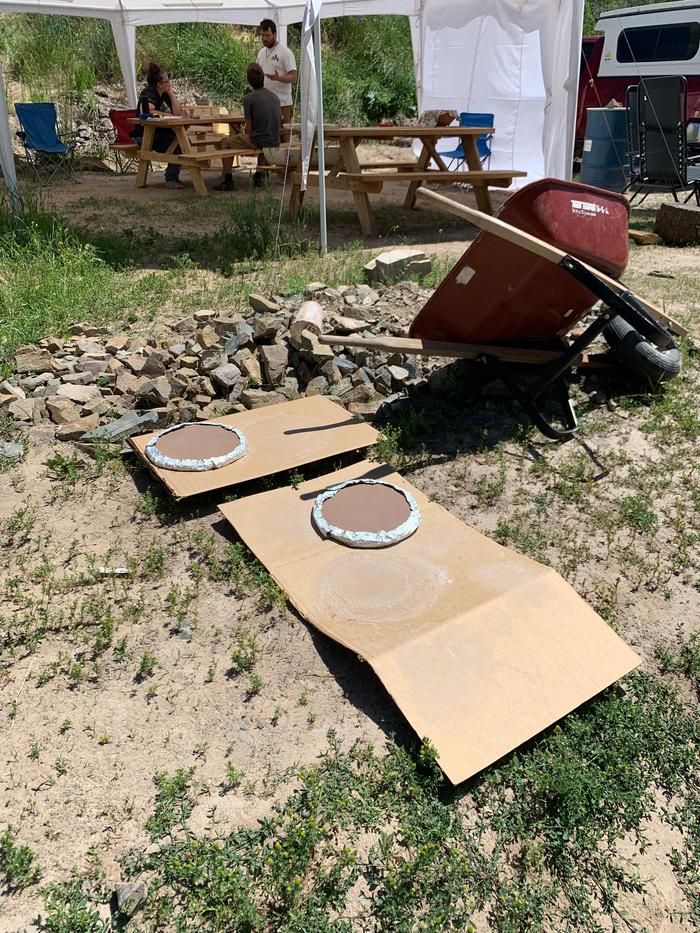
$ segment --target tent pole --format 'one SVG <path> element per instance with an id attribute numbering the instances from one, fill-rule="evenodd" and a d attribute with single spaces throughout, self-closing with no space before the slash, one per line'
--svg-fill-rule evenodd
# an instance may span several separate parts
<path id="1" fill-rule="evenodd" d="M 320 253 L 323 257 L 327 252 L 327 227 L 326 204 L 324 118 L 322 72 L 320 14 L 315 17 L 313 27 L 314 49 L 314 56 L 317 86 L 317 143 L 319 183 L 320 231 Z"/>
<path id="2" fill-rule="evenodd" d="M 9 123 L 2 68 L 0 62 L 0 160 L 5 186 L 9 194 L 10 201 L 15 218 L 19 218 L 21 210 L 21 205 L 16 175 Z"/>

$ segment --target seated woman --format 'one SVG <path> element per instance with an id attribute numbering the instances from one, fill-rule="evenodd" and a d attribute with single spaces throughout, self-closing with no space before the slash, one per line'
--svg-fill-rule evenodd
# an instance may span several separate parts
<path id="1" fill-rule="evenodd" d="M 180 115 L 181 109 L 180 104 L 172 88 L 168 73 L 158 65 L 151 63 L 148 68 L 146 77 L 148 82 L 141 92 L 138 100 L 137 109 L 138 116 L 159 112 Z M 175 138 L 175 134 L 172 129 L 159 128 L 154 132 L 153 147 L 154 151 L 165 153 Z M 179 188 L 183 187 L 179 180 L 181 166 L 177 164 L 168 164 L 164 174 L 166 188 Z M 143 127 L 139 124 L 131 135 L 140 142 L 143 135 Z M 179 145 L 174 151 L 176 155 L 181 152 Z"/>

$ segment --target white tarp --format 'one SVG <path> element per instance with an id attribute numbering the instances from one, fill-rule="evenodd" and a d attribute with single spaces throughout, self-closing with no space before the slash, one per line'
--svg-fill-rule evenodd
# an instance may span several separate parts
<path id="1" fill-rule="evenodd" d="M 482 0 L 424 0 L 421 17 L 411 19 L 420 111 L 445 109 L 461 112 L 493 113 L 496 132 L 491 142 L 491 168 L 513 168 L 529 172 L 523 184 L 547 175 L 569 179 L 571 170 L 583 7 L 581 0 L 524 0 L 491 0 L 485 5 Z M 440 145 L 442 152 L 456 147 L 452 139 Z"/>

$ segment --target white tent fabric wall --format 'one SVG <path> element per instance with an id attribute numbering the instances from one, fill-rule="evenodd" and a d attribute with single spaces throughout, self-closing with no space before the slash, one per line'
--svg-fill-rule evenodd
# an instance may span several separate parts
<path id="1" fill-rule="evenodd" d="M 515 168 L 529 172 L 521 185 L 546 175 L 569 179 L 571 171 L 583 8 L 583 0 L 490 0 L 486 14 L 483 0 L 424 0 L 421 17 L 412 17 L 412 36 L 420 110 L 450 110 L 493 113 L 496 133 L 491 143 L 491 168 Z M 438 146 L 443 152 L 456 148 L 450 139 Z"/>

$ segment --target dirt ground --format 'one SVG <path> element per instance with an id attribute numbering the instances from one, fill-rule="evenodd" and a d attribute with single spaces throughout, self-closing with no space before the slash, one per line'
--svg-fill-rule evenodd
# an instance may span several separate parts
<path id="1" fill-rule="evenodd" d="M 172 507 L 145 471 L 127 457 L 90 479 L 89 459 L 74 486 L 57 480 L 45 463 L 52 455 L 73 453 L 39 430 L 32 431 L 26 461 L 1 477 L 0 524 L 12 530 L 1 551 L 4 624 L 52 629 L 33 651 L 21 649 L 0 674 L 0 780 L 3 822 L 20 828 L 21 840 L 39 853 L 46 883 L 99 863 L 109 888 L 122 876 L 117 857 L 148 840 L 143 825 L 153 806 L 155 772 L 193 766 L 203 790 L 191 821 L 192 827 L 254 825 L 280 797 L 273 780 L 295 763 L 311 763 L 325 748 L 328 729 L 334 729 L 343 745 L 362 737 L 381 748 L 390 734 L 405 739 L 410 728 L 367 665 L 309 627 L 294 611 L 253 591 L 242 596 L 227 582 L 197 575 L 208 548 L 219 554 L 235 537 L 216 509 L 217 498 Z M 540 517 L 542 554 L 600 611 L 609 608 L 619 633 L 642 657 L 646 669 L 658 670 L 657 645 L 674 647 L 676 625 L 685 622 L 687 634 L 700 629 L 697 564 L 675 566 L 677 542 L 669 531 L 645 544 L 633 536 L 612 547 L 594 515 L 620 496 L 621 475 L 634 488 L 634 471 L 659 471 L 659 513 L 682 516 L 684 477 L 696 474 L 687 445 L 679 444 L 676 463 L 667 440 L 647 431 L 648 409 L 605 404 L 615 390 L 580 389 L 582 438 L 562 446 L 535 434 L 522 443 L 511 430 L 518 414 L 498 393 L 461 403 L 433 394 L 415 407 L 415 421 L 423 429 L 425 449 L 417 445 L 404 468 L 412 483 L 476 529 L 494 536 L 504 521 L 516 527 L 528 502 L 544 488 L 538 463 L 556 483 L 577 485 L 571 471 L 583 470 L 587 500 L 554 494 Z M 78 185 L 49 188 L 45 200 L 62 207 L 74 223 L 91 231 L 166 226 L 187 235 L 215 231 L 242 191 L 199 199 L 189 191 L 168 191 L 154 178 L 145 190 L 136 189 L 134 176 L 83 174 Z M 663 303 L 668 312 L 700 329 L 697 284 L 700 250 L 650 247 L 631 249 L 628 282 L 645 296 Z M 642 856 L 629 844 L 649 885 L 647 894 L 626 894 L 625 905 L 635 919 L 657 933 L 693 929 L 668 917 L 687 906 L 668 858 L 679 834 L 658 820 L 647 827 L 649 844 Z M 458 222 L 435 228 L 423 211 L 414 212 L 408 236 L 402 230 L 401 188 L 389 184 L 375 202 L 384 234 L 364 244 L 369 249 L 391 242 L 419 243 L 432 255 L 458 256 L 468 239 Z M 0 932 L 27 928 L 40 909 L 35 889 L 6 898 L 0 909 Z M 242 632 L 253 633 L 260 651 L 255 670 L 264 686 L 251 696 L 246 679 L 231 675 L 231 661 Z M 351 214 L 352 196 L 331 191 L 328 201 L 342 221 L 331 228 L 331 246 L 360 235 Z M 95 649 L 94 632 L 110 616 L 114 629 L 109 649 Z M 230 762 L 245 775 L 239 786 L 226 790 L 224 775 Z M 100 575 L 99 568 L 129 567 L 125 578 Z M 138 674 L 144 654 L 154 658 L 151 673 Z M 413 313 L 401 308 L 407 325 Z"/>

